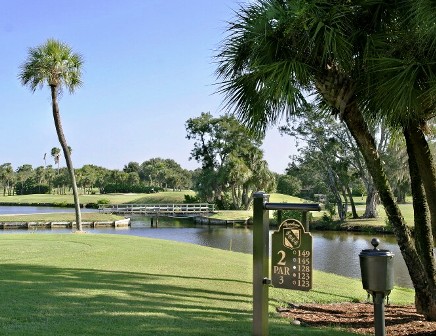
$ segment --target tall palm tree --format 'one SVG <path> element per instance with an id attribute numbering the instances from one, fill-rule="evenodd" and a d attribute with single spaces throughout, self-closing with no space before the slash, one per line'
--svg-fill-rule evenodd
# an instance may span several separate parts
<path id="1" fill-rule="evenodd" d="M 51 156 L 53 157 L 54 161 L 54 162 L 57 166 L 58 174 L 59 172 L 60 156 L 60 149 L 56 147 L 53 147 L 51 150 Z"/>
<path id="2" fill-rule="evenodd" d="M 374 138 L 369 129 L 364 113 L 369 106 L 374 106 L 377 101 L 361 93 L 366 92 L 371 79 L 366 75 L 369 50 L 374 50 L 377 41 L 385 39 L 390 24 L 395 24 L 395 20 L 389 21 L 393 2 L 372 0 L 353 3 L 341 1 L 321 0 L 312 1 L 258 0 L 241 8 L 235 21 L 229 25 L 229 34 L 218 56 L 218 76 L 222 79 L 220 91 L 224 94 L 229 108 L 234 109 L 241 119 L 255 131 L 263 132 L 267 126 L 278 122 L 283 116 L 289 119 L 298 113 L 299 108 L 306 105 L 306 96 L 311 95 L 326 109 L 345 122 L 363 155 L 395 233 L 416 290 L 417 306 L 429 320 L 436 320 L 436 289 L 435 262 L 432 249 L 431 227 L 424 218 L 419 224 L 420 230 L 425 231 L 425 249 L 419 246 L 406 224 L 396 203 L 379 155 Z"/>
<path id="3" fill-rule="evenodd" d="M 43 44 L 37 47 L 29 49 L 27 60 L 21 66 L 21 70 L 19 74 L 19 78 L 22 84 L 29 87 L 34 93 L 37 87 L 41 88 L 46 85 L 50 87 L 52 102 L 52 110 L 55 126 L 59 141 L 63 151 L 70 177 L 74 197 L 76 220 L 76 230 L 82 231 L 81 215 L 79 199 L 75 176 L 69 148 L 62 127 L 58 103 L 58 96 L 65 87 L 72 93 L 81 85 L 81 73 L 83 61 L 81 55 L 74 53 L 68 45 L 59 41 L 53 39 L 49 39 Z"/>

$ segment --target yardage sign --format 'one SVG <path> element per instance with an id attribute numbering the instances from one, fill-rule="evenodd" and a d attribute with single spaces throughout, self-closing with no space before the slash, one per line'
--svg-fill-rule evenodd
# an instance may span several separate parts
<path id="1" fill-rule="evenodd" d="M 312 288 L 312 237 L 310 233 L 306 232 L 302 224 L 298 220 L 290 219 L 284 221 L 272 235 L 272 256 L 271 271 L 272 283 L 275 287 L 307 291 Z"/>

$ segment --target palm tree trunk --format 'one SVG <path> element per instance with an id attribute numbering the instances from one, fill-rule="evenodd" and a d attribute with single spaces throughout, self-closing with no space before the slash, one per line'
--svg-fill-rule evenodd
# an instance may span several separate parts
<path id="1" fill-rule="evenodd" d="M 426 194 L 424 190 L 421 176 L 418 165 L 418 161 L 416 157 L 415 149 L 409 129 L 405 128 L 403 132 L 406 140 L 410 176 L 411 180 L 411 187 L 413 200 L 414 218 L 415 228 L 414 233 L 416 249 L 421 257 L 422 262 L 427 273 L 429 286 L 421 289 L 415 293 L 426 293 L 426 295 L 416 295 L 416 305 L 417 311 L 423 314 L 433 316 L 436 320 L 436 263 L 433 252 L 434 246 L 431 231 L 429 211 L 429 207 L 426 198 Z"/>
<path id="2" fill-rule="evenodd" d="M 405 131 L 412 147 L 415 157 L 417 166 L 424 188 L 428 206 L 429 207 L 431 222 L 431 229 L 434 240 L 436 238 L 436 172 L 433 157 L 430 152 L 430 149 L 421 126 L 422 125 L 416 124 L 405 127 Z"/>
<path id="3" fill-rule="evenodd" d="M 373 138 L 370 134 L 367 128 L 362 126 L 366 124 L 356 104 L 353 103 L 348 106 L 344 115 L 344 120 L 362 152 L 376 187 L 379 192 L 380 198 L 385 208 L 388 218 L 391 223 L 414 286 L 417 300 L 416 305 L 417 311 L 422 309 L 420 303 L 426 302 L 428 304 L 426 311 L 422 311 L 427 320 L 436 320 L 436 294 L 428 296 L 435 289 L 434 280 L 429 282 L 429 270 L 425 266 L 430 261 L 423 262 L 423 259 L 427 259 L 426 255 L 420 256 L 409 228 L 408 228 L 396 203 L 385 173 Z"/>
<path id="4" fill-rule="evenodd" d="M 421 311 L 423 302 L 428 305 L 426 310 L 422 311 L 426 319 L 430 321 L 436 321 L 436 298 L 434 280 L 429 277 L 429 270 L 425 265 L 432 262 L 428 260 L 422 261 L 430 256 L 427 254 L 420 256 L 413 237 L 410 230 L 407 226 L 396 202 L 382 164 L 374 139 L 369 130 L 366 122 L 357 104 L 354 94 L 353 83 L 347 78 L 336 72 L 331 72 L 322 77 L 318 78 L 316 85 L 319 91 L 327 102 L 338 112 L 346 124 L 362 154 L 372 178 L 392 227 L 415 289 L 416 301 L 416 309 Z"/>
<path id="5" fill-rule="evenodd" d="M 68 147 L 63 131 L 62 125 L 61 123 L 59 109 L 57 101 L 57 87 L 51 84 L 52 107 L 53 117 L 59 141 L 64 153 L 64 155 L 69 173 L 72 187 L 75 207 L 76 227 L 77 231 L 83 231 L 82 228 L 80 205 L 77 186 L 69 148 Z"/>

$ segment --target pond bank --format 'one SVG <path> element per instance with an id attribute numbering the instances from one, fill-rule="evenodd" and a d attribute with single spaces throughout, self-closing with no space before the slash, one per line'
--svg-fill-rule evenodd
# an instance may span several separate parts
<path id="1" fill-rule="evenodd" d="M 359 219 L 363 222 L 356 225 L 356 220 L 352 223 L 331 221 L 333 222 L 327 222 L 320 220 L 315 220 L 310 222 L 310 230 L 319 231 L 340 231 L 364 233 L 385 234 L 394 234 L 392 227 L 382 224 L 367 224 L 366 219 Z M 222 218 L 218 219 L 205 216 L 199 216 L 194 218 L 195 223 L 211 225 L 221 225 L 225 226 L 232 225 L 239 225 L 248 226 L 253 224 L 252 217 L 244 219 L 228 219 Z M 276 219 L 270 219 L 270 227 L 274 228 L 278 226 Z M 413 232 L 413 227 L 411 229 Z"/>
<path id="2" fill-rule="evenodd" d="M 26 229 L 30 230 L 35 229 L 46 229 L 67 228 L 71 228 L 75 225 L 76 221 L 30 221 L 26 222 L 20 221 L 13 221 L 9 222 L 0 222 L 0 229 L 6 230 L 11 229 Z M 130 226 L 130 218 L 126 218 L 121 220 L 107 221 L 91 221 L 93 222 L 83 221 L 81 225 L 85 228 L 112 227 L 115 228 L 122 227 L 126 227 Z"/>

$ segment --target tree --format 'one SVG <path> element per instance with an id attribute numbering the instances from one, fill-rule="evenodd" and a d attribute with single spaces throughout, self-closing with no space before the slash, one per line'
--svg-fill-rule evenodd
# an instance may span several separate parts
<path id="1" fill-rule="evenodd" d="M 171 159 L 153 158 L 152 159 L 145 161 L 139 166 L 138 172 L 142 181 L 150 186 L 156 186 L 166 188 L 179 189 L 189 187 L 191 183 L 191 178 L 189 172 L 183 169 L 178 163 Z M 133 168 L 132 162 L 130 163 L 124 168 L 124 172 L 128 167 Z"/>
<path id="2" fill-rule="evenodd" d="M 123 171 L 127 173 L 130 173 L 135 172 L 139 174 L 140 170 L 140 164 L 137 162 L 129 162 L 128 164 L 124 166 Z"/>
<path id="3" fill-rule="evenodd" d="M 358 218 L 351 192 L 351 186 L 358 175 L 363 175 L 359 165 L 360 156 L 355 156 L 355 152 L 352 150 L 354 142 L 343 138 L 347 131 L 343 124 L 338 122 L 331 116 L 326 115 L 320 112 L 315 106 L 310 105 L 301 110 L 301 114 L 294 122 L 280 128 L 281 132 L 293 136 L 305 145 L 299 147 L 298 151 L 302 157 L 301 161 L 305 162 L 306 166 L 309 164 L 314 164 L 314 170 L 318 170 L 322 173 L 324 182 L 329 188 L 331 197 L 326 198 L 328 201 L 336 204 L 338 210 L 337 212 L 341 220 L 345 220 L 348 209 L 348 203 L 351 203 L 353 218 Z"/>
<path id="4" fill-rule="evenodd" d="M 11 163 L 5 163 L 1 165 L 0 166 L 0 180 L 2 184 L 3 188 L 3 194 L 4 196 L 13 194 L 15 179 L 16 181 L 16 176 L 12 167 Z"/>
<path id="5" fill-rule="evenodd" d="M 57 165 L 57 168 L 59 174 L 60 154 L 60 149 L 57 147 L 53 147 L 51 150 L 51 156 L 53 157 L 55 165 Z"/>
<path id="6" fill-rule="evenodd" d="M 17 168 L 16 172 L 17 186 L 17 194 L 21 194 L 22 195 L 24 194 L 25 182 L 34 175 L 34 171 L 32 165 L 28 164 L 25 164 Z"/>
<path id="7" fill-rule="evenodd" d="M 200 117 L 190 119 L 186 122 L 187 138 L 194 141 L 194 147 L 191 153 L 191 157 L 202 164 L 202 170 L 196 178 L 196 189 L 200 197 L 209 202 L 213 201 L 220 207 L 238 209 L 248 209 L 252 200 L 252 194 L 255 189 L 271 190 L 274 186 L 274 176 L 269 170 L 267 164 L 263 158 L 263 152 L 259 149 L 261 145 L 260 138 L 251 133 L 234 118 L 228 115 L 215 118 L 209 113 L 202 113 Z"/>
<path id="8" fill-rule="evenodd" d="M 22 84 L 29 87 L 34 92 L 39 87 L 46 85 L 50 87 L 52 103 L 52 112 L 58 139 L 63 151 L 69 173 L 74 198 L 76 221 L 76 227 L 78 231 L 82 231 L 81 215 L 79 198 L 74 171 L 69 148 L 63 130 L 58 103 L 58 95 L 62 92 L 64 87 L 68 89 L 71 94 L 81 85 L 81 73 L 83 61 L 81 55 L 74 53 L 69 46 L 59 41 L 53 39 L 49 39 L 43 44 L 35 48 L 30 48 L 26 62 L 22 64 L 19 78 Z"/>
<path id="9" fill-rule="evenodd" d="M 423 75 L 426 71 L 435 74 L 429 63 L 424 67 L 418 62 L 415 67 L 408 66 L 407 62 L 398 62 L 396 67 L 386 67 L 386 62 L 373 62 L 372 58 L 391 59 L 401 48 L 402 39 L 411 29 L 402 24 L 410 17 L 410 12 L 399 7 L 411 5 L 409 1 L 399 2 L 371 1 L 348 2 L 319 0 L 306 1 L 266 0 L 253 2 L 241 8 L 234 23 L 229 25 L 229 34 L 219 54 L 218 76 L 222 79 L 220 92 L 224 93 L 228 108 L 233 108 L 243 122 L 256 132 L 263 132 L 267 126 L 278 122 L 283 115 L 289 120 L 299 108 L 308 104 L 305 97 L 309 94 L 317 100 L 320 105 L 345 123 L 361 152 L 392 226 L 415 288 L 417 309 L 429 320 L 436 320 L 436 269 L 433 249 L 432 228 L 425 214 L 436 207 L 436 179 L 421 127 L 425 114 L 417 113 L 419 105 L 426 107 L 433 106 L 432 94 L 436 88 L 419 82 L 422 78 L 429 83 L 436 83 Z M 414 196 L 414 207 L 420 209 L 419 214 L 415 212 L 415 235 L 410 232 L 395 201 L 376 143 L 365 116 L 370 110 L 377 114 L 373 118 L 401 113 L 398 122 L 403 129 L 408 150 L 412 192 Z M 383 101 L 388 92 L 402 93 L 389 98 L 390 105 Z M 404 85 L 401 79 L 406 74 L 413 86 Z M 399 41 L 393 45 L 399 50 L 384 49 L 389 43 Z M 428 52 L 421 44 L 417 50 L 428 56 Z M 433 171 L 426 176 L 424 171 L 425 163 Z M 414 27 L 425 26 L 416 20 Z M 415 165 L 410 162 L 414 160 L 420 162 Z M 391 92 L 384 89 L 390 85 Z M 388 55 L 386 50 L 394 54 Z"/>
<path id="10" fill-rule="evenodd" d="M 302 184 L 300 180 L 297 178 L 293 176 L 287 175 L 280 175 L 276 178 L 277 182 L 277 192 L 284 194 L 295 196 L 299 194 L 302 188 Z"/>

